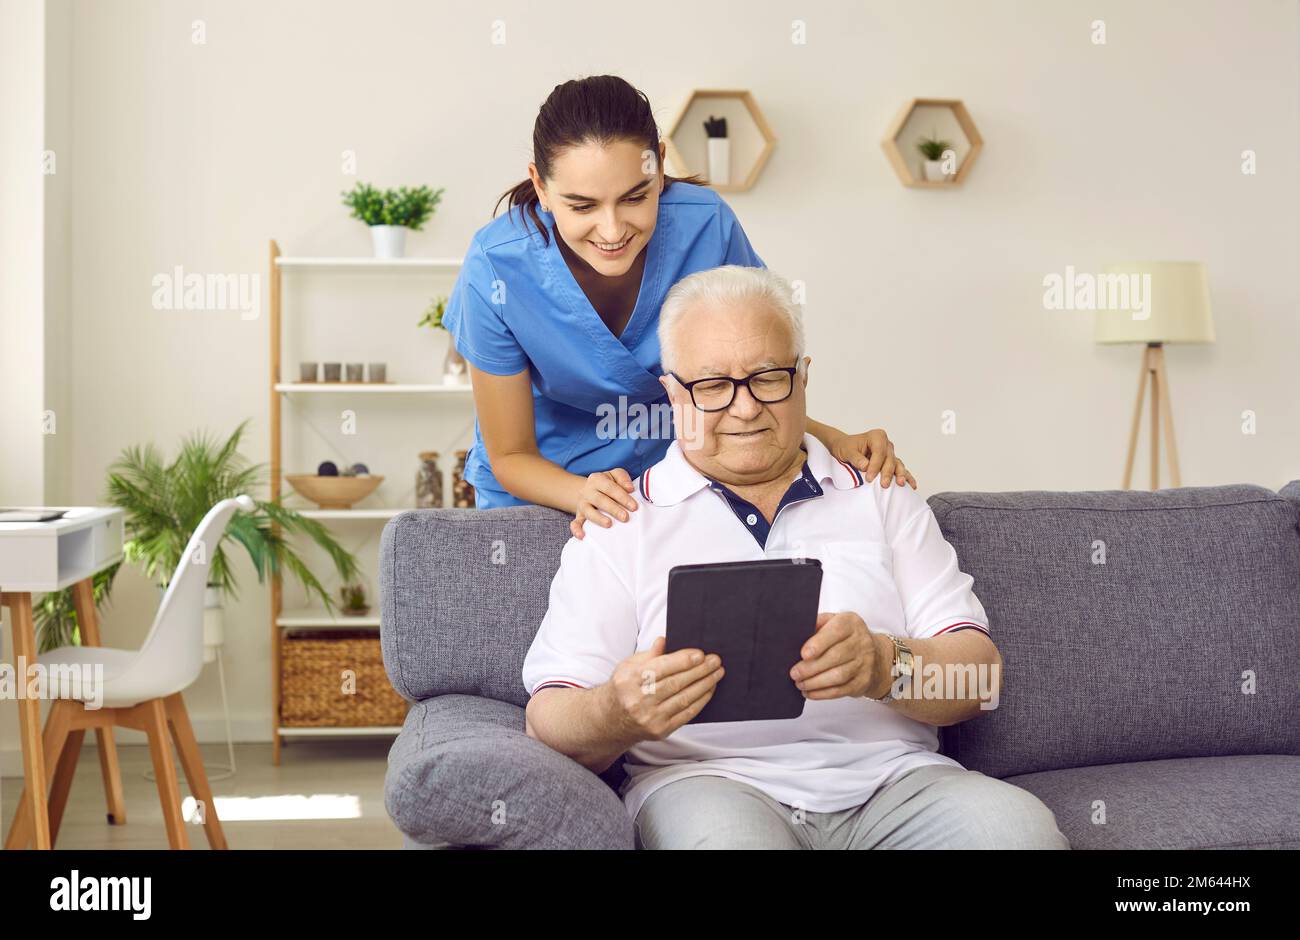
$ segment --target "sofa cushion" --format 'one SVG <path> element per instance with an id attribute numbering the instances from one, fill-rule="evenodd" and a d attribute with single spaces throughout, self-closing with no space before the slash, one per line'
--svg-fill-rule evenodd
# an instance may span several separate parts
<path id="1" fill-rule="evenodd" d="M 1000 778 L 1046 770 L 1175 758 L 1244 754 L 1300 754 L 1300 539 L 1297 502 L 1259 486 L 1238 485 L 1156 491 L 941 493 L 929 502 L 988 614 L 993 638 L 1004 656 L 1000 707 L 972 720 L 943 729 L 943 751 L 969 768 Z"/>
<path id="2" fill-rule="evenodd" d="M 620 798 L 606 783 L 579 764 L 525 734 L 523 709 L 511 704 L 471 695 L 447 695 L 414 704 L 390 753 L 385 784 L 385 805 L 392 820 L 408 839 L 422 845 L 448 844 L 472 847 L 633 849 L 632 823 Z"/>
<path id="3" fill-rule="evenodd" d="M 1179 849 L 1300 848 L 1300 756 L 1257 755 L 1160 760 L 1050 771 L 1008 777 L 1006 781 L 1036 794 L 1055 814 L 1057 825 L 1074 849 Z"/>
<path id="4" fill-rule="evenodd" d="M 447 693 L 476 695 L 524 706 L 528 697 L 522 681 L 522 663 L 546 611 L 550 588 L 568 532 L 569 515 L 545 507 L 531 506 L 476 511 L 445 509 L 405 511 L 389 521 L 382 531 L 380 553 L 381 636 L 385 667 L 396 690 L 412 702 Z"/>

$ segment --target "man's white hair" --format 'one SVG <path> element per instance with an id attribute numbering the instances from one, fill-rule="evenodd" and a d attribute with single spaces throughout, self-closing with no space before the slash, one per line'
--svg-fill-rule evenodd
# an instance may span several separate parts
<path id="1" fill-rule="evenodd" d="M 797 363 L 803 359 L 805 342 L 801 311 L 794 301 L 791 287 L 785 279 L 765 268 L 725 265 L 692 274 L 676 283 L 669 291 L 661 309 L 658 330 L 661 352 L 661 366 L 666 373 L 675 369 L 677 354 L 672 341 L 687 316 L 698 315 L 701 310 L 716 310 L 724 306 L 765 304 L 789 324 Z"/>

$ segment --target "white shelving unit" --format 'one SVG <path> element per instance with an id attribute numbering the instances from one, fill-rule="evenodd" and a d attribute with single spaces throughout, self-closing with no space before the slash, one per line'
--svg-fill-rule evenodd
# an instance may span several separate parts
<path id="1" fill-rule="evenodd" d="M 322 607 L 313 607 L 283 609 L 277 619 L 277 626 L 284 628 L 317 629 L 334 627 L 345 629 L 360 627 L 380 627 L 380 619 L 377 609 L 372 607 L 371 613 L 359 616 L 335 614 L 331 614 Z"/>
<path id="2" fill-rule="evenodd" d="M 373 520 L 377 519 L 388 520 L 406 510 L 402 508 L 382 507 L 380 508 L 352 509 L 343 510 L 337 509 L 295 509 L 299 514 L 307 518 L 322 520 Z"/>
<path id="3" fill-rule="evenodd" d="M 462 263 L 460 259 L 444 258 L 408 258 L 386 259 L 366 257 L 300 257 L 276 256 L 274 263 L 277 268 L 319 269 L 324 270 L 411 270 L 424 271 L 439 270 L 454 273 L 460 269 Z"/>
<path id="4" fill-rule="evenodd" d="M 472 411 L 472 391 L 469 385 L 450 385 L 434 383 L 298 383 L 281 381 L 283 324 L 282 277 L 284 271 L 314 274 L 370 272 L 401 277 L 457 274 L 462 264 L 459 259 L 438 258 L 292 257 L 281 255 L 276 241 L 270 241 L 271 312 L 271 496 L 278 499 L 284 491 L 282 457 L 282 405 L 289 397 L 345 394 L 375 396 L 430 396 L 449 405 L 467 403 Z M 284 609 L 282 580 L 272 578 L 272 641 L 273 763 L 279 764 L 282 738 L 370 737 L 396 735 L 400 726 L 346 727 L 316 727 L 284 726 L 281 719 L 282 643 L 289 630 L 375 629 L 381 626 L 376 597 L 367 616 L 332 615 L 320 606 Z M 328 523 L 359 522 L 365 524 L 384 522 L 413 507 L 404 506 L 333 510 L 293 507 L 304 517 Z"/>
<path id="5" fill-rule="evenodd" d="M 361 737 L 396 736 L 401 730 L 401 726 L 375 726 L 362 728 L 327 728 L 288 727 L 280 729 L 280 736 L 285 737 Z"/>
<path id="6" fill-rule="evenodd" d="M 392 383 L 383 384 L 367 383 L 322 382 L 318 383 L 276 383 L 275 392 L 289 394 L 335 394 L 345 392 L 351 394 L 442 394 L 464 396 L 472 396 L 472 388 L 468 385 Z"/>

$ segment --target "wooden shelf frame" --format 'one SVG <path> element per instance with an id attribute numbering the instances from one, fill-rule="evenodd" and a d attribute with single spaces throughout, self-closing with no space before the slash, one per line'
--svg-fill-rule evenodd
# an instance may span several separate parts
<path id="1" fill-rule="evenodd" d="M 683 175 L 689 176 L 696 172 L 707 178 L 707 168 L 698 171 L 688 165 L 673 139 L 695 102 L 702 99 L 737 99 L 743 104 L 764 141 L 763 147 L 741 183 L 721 184 L 709 184 L 716 192 L 738 192 L 752 189 L 776 145 L 778 139 L 751 92 L 744 89 L 696 89 L 691 92 L 674 117 L 665 136 L 666 153 Z"/>
<path id="2" fill-rule="evenodd" d="M 901 182 L 906 186 L 916 188 L 950 188 L 961 185 L 969 173 L 983 148 L 984 141 L 963 101 L 959 99 L 913 98 L 901 108 L 888 128 L 881 144 L 887 158 Z M 904 155 L 904 148 L 910 148 L 910 142 L 900 146 L 899 137 L 916 110 L 922 107 L 936 107 L 950 109 L 967 141 L 969 149 L 952 180 L 932 181 L 914 176 L 913 165 Z"/>

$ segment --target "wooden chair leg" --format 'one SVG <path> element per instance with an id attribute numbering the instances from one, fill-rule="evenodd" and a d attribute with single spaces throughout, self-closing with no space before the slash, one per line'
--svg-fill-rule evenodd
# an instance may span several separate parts
<path id="1" fill-rule="evenodd" d="M 154 771 L 170 848 L 175 849 L 189 849 L 189 841 L 181 810 L 181 799 L 173 756 L 166 712 L 163 699 L 152 699 L 137 706 L 149 743 Z"/>
<path id="2" fill-rule="evenodd" d="M 125 825 L 127 818 L 119 764 L 113 729 L 109 728 L 96 728 L 97 749 L 107 804 L 106 817 L 110 825 Z"/>
<path id="3" fill-rule="evenodd" d="M 44 767 L 52 767 L 61 760 L 68 737 L 73 711 L 82 706 L 78 703 L 66 700 L 59 700 L 53 703 L 46 725 L 42 741 L 41 755 Z M 32 812 L 33 803 L 28 786 L 24 786 L 4 845 L 4 849 L 15 849 L 24 847 L 33 841 Z M 55 826 L 52 822 L 52 816 L 47 808 L 51 805 L 47 793 L 40 792 L 39 811 L 45 814 L 39 821 L 37 832 L 44 830 L 46 841 L 43 847 L 37 840 L 35 848 L 52 848 Z"/>
<path id="4" fill-rule="evenodd" d="M 110 825 L 124 825 L 127 821 L 120 769 L 112 727 L 96 728 L 97 747 L 107 804 L 107 818 Z M 76 583 L 72 589 L 74 605 L 79 622 L 82 626 L 82 644 L 89 646 L 101 646 L 97 613 L 94 602 L 93 577 Z"/>
<path id="5" fill-rule="evenodd" d="M 67 803 L 76 768 L 85 737 L 85 730 L 69 731 L 58 760 L 52 783 L 48 808 L 50 823 L 51 842 L 52 846 L 56 843 L 61 822 Z"/>
<path id="6" fill-rule="evenodd" d="M 203 807 L 205 830 L 211 849 L 228 849 L 216 809 L 215 803 L 198 746 L 181 693 L 177 693 L 165 698 L 165 704 L 168 718 L 171 724 L 178 754 L 193 796 Z"/>

